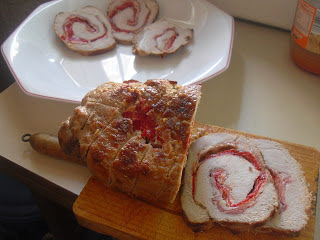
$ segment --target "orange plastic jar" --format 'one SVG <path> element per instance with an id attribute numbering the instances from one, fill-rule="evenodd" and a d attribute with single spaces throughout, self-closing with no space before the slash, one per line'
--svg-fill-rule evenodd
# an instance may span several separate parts
<path id="1" fill-rule="evenodd" d="M 306 70 L 316 74 L 320 74 L 320 0 L 299 0 L 295 17 L 291 33 L 290 40 L 290 54 L 295 63 L 302 68 Z"/>

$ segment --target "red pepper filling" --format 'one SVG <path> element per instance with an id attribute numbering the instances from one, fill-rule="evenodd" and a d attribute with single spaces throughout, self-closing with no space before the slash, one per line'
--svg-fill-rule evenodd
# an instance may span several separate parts
<path id="1" fill-rule="evenodd" d="M 216 154 L 211 155 L 202 161 L 196 170 L 193 175 L 193 198 L 195 201 L 195 189 L 196 175 L 199 168 L 202 163 L 208 159 L 224 155 L 232 155 L 239 156 L 249 161 L 257 170 L 262 171 L 258 177 L 255 181 L 252 191 L 247 195 L 246 199 L 243 200 L 237 203 L 231 203 L 230 187 L 224 185 L 226 178 L 225 170 L 221 169 L 213 169 L 210 173 L 210 177 L 212 177 L 213 182 L 222 195 L 222 197 L 226 202 L 227 206 L 232 209 L 228 210 L 224 209 L 218 203 L 217 208 L 221 211 L 227 212 L 231 214 L 239 213 L 248 207 L 249 207 L 249 204 L 255 201 L 259 195 L 260 190 L 266 181 L 266 172 L 260 170 L 262 169 L 259 163 L 251 153 L 245 151 L 241 151 L 234 149 L 223 151 Z"/>
<path id="2" fill-rule="evenodd" d="M 259 196 L 258 194 L 260 190 L 261 187 L 265 181 L 266 177 L 266 173 L 265 172 L 261 172 L 261 173 L 256 180 L 252 191 L 247 195 L 246 199 L 241 201 L 237 203 L 232 203 L 230 197 L 230 191 L 229 187 L 224 186 L 224 182 L 226 178 L 227 177 L 223 176 L 223 171 L 219 170 L 213 174 L 216 186 L 220 191 L 222 194 L 222 198 L 227 202 L 227 206 L 232 208 L 236 208 L 241 207 L 250 203 L 255 200 Z"/>
<path id="3" fill-rule="evenodd" d="M 72 42 L 82 42 L 84 43 L 93 42 L 107 35 L 107 30 L 105 26 L 104 27 L 105 31 L 104 34 L 94 39 L 89 40 L 81 38 L 78 37 L 74 35 L 73 26 L 73 24 L 77 22 L 80 23 L 85 24 L 87 32 L 93 33 L 97 31 L 97 27 L 91 24 L 90 24 L 88 20 L 79 16 L 72 16 L 67 19 L 63 26 L 63 28 L 65 35 L 61 36 L 61 38 L 67 41 Z"/>
<path id="4" fill-rule="evenodd" d="M 269 169 L 269 170 L 274 181 L 274 183 L 276 190 L 278 194 L 280 204 L 280 208 L 279 213 L 281 213 L 287 209 L 287 205 L 285 202 L 285 191 L 287 184 L 292 182 L 291 180 L 291 176 L 285 173 L 281 172 L 276 172 Z"/>
<path id="5" fill-rule="evenodd" d="M 133 14 L 132 19 L 128 19 L 126 23 L 130 26 L 136 26 L 138 23 L 138 17 L 139 17 L 138 13 L 140 12 L 140 8 L 138 8 L 137 4 L 136 4 L 132 1 L 127 1 L 121 5 L 117 6 L 108 16 L 110 23 L 114 31 L 119 32 L 134 33 L 141 29 L 140 28 L 135 30 L 128 30 L 119 28 L 114 22 L 113 19 L 113 17 L 119 13 L 127 8 L 131 8 L 133 12 Z M 151 11 L 149 9 L 149 11 L 142 26 L 143 27 L 146 23 L 150 15 Z"/>
<path id="6" fill-rule="evenodd" d="M 135 83 L 139 83 L 139 81 L 131 79 L 132 80 L 128 80 L 122 82 L 126 84 Z"/>
<path id="7" fill-rule="evenodd" d="M 166 50 L 168 50 L 172 48 L 174 42 L 178 35 L 175 28 L 169 28 L 167 29 L 160 34 L 156 35 L 154 38 L 155 41 L 157 42 L 157 40 L 160 36 L 161 37 L 168 32 L 173 32 L 172 36 L 168 38 L 163 40 L 164 42 L 165 51 Z M 161 50 L 161 49 L 157 43 L 157 45 L 156 47 L 160 50 Z"/>
<path id="8" fill-rule="evenodd" d="M 148 142 L 152 140 L 152 142 L 156 140 L 156 132 L 155 128 L 157 127 L 154 117 L 147 114 L 151 108 L 152 107 L 146 106 L 142 106 L 145 104 L 141 103 L 140 104 L 136 106 L 133 110 L 127 111 L 122 114 L 122 116 L 126 118 L 130 118 L 133 122 L 133 126 L 135 132 L 138 130 L 142 132 L 142 137 L 144 137 Z"/>

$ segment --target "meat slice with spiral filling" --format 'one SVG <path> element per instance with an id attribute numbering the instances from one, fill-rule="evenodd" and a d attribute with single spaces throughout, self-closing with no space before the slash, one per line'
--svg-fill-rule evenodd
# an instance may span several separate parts
<path id="1" fill-rule="evenodd" d="M 123 83 L 116 83 L 108 82 L 89 92 L 83 99 L 80 106 L 74 109 L 73 113 L 67 120 L 63 122 L 59 130 L 58 136 L 61 149 L 68 154 L 79 156 L 85 161 L 91 173 L 105 185 L 112 188 L 151 202 L 171 202 L 175 199 L 181 183 L 182 172 L 185 165 L 196 111 L 200 96 L 201 85 L 179 86 L 173 81 L 152 79 L 142 83 L 133 80 Z"/>
<path id="2" fill-rule="evenodd" d="M 133 40 L 134 47 L 133 45 L 132 51 L 134 54 L 143 56 L 152 55 L 163 57 L 168 54 L 176 52 L 180 48 L 184 46 L 190 42 L 193 37 L 193 30 L 191 29 L 183 28 L 165 19 L 161 19 L 145 27 L 143 31 L 136 35 Z"/>
<path id="3" fill-rule="evenodd" d="M 53 27 L 57 35 L 69 49 L 82 55 L 88 56 L 89 55 L 95 55 L 99 54 L 104 53 L 112 49 L 116 46 L 115 40 L 112 34 L 111 26 L 108 20 L 102 12 L 98 9 L 92 6 L 88 6 L 78 11 L 72 12 L 62 12 L 56 15 Z"/>
<path id="4" fill-rule="evenodd" d="M 134 36 L 140 31 L 147 25 L 152 23 L 156 18 L 158 14 L 159 8 L 158 3 L 154 0 L 112 0 L 108 6 L 107 15 L 112 27 L 113 34 L 116 39 L 119 43 L 126 44 L 131 44 Z"/>
<path id="5" fill-rule="evenodd" d="M 299 235 L 300 231 L 306 226 L 311 210 L 311 195 L 308 189 L 306 180 L 300 165 L 290 154 L 288 150 L 281 144 L 274 141 L 263 139 L 255 139 L 254 141 L 263 154 L 266 166 L 270 171 L 274 179 L 279 198 L 279 208 L 270 220 L 269 220 L 262 226 L 255 230 L 259 231 L 283 233 L 295 236 Z"/>
<path id="6" fill-rule="evenodd" d="M 188 223 L 193 227 L 195 231 L 210 228 L 214 222 L 230 228 L 237 231 L 251 230 L 252 227 L 260 225 L 266 222 L 274 212 L 278 205 L 278 199 L 271 175 L 265 167 L 261 153 L 257 147 L 248 139 L 244 137 L 227 133 L 217 133 L 202 137 L 192 144 L 190 148 L 187 164 L 185 169 L 182 189 L 181 200 L 182 207 Z"/>

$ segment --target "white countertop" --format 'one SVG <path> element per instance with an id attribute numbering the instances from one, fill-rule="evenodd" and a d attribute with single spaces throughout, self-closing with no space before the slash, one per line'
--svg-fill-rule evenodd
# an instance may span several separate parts
<path id="1" fill-rule="evenodd" d="M 236 21 L 234 43 L 230 66 L 225 72 L 203 84 L 203 92 L 197 115 L 197 121 L 229 128 L 309 146 L 320 149 L 320 77 L 306 72 L 297 67 L 291 60 L 289 56 L 289 33 L 273 29 L 247 23 Z M 61 122 L 69 116 L 76 104 L 60 102 L 32 97 L 24 94 L 16 83 L 0 94 L 0 155 L 66 189 L 76 194 L 80 193 L 90 176 L 89 172 L 85 167 L 43 156 L 33 151 L 27 143 L 23 143 L 20 139 L 22 135 L 26 133 L 47 132 L 56 134 Z M 318 201 L 315 239 L 319 239 L 319 214 L 320 210 Z"/>
<path id="2" fill-rule="evenodd" d="M 236 21 L 233 51 L 229 68 L 223 73 L 203 84 L 203 94 L 197 114 L 198 121 L 274 138 L 313 147 L 320 151 L 320 77 L 302 70 L 291 60 L 289 53 L 289 33 L 242 22 Z"/>

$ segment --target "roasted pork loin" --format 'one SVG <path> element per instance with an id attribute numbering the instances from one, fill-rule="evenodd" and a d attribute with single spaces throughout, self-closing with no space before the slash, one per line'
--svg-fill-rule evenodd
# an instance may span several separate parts
<path id="1" fill-rule="evenodd" d="M 114 36 L 119 43 L 126 44 L 131 44 L 133 37 L 147 25 L 152 23 L 156 18 L 158 14 L 159 8 L 158 3 L 154 0 L 113 0 L 109 5 L 107 12 L 107 15 L 112 27 L 113 33 Z"/>
<path id="2" fill-rule="evenodd" d="M 286 150 L 282 144 L 276 142 L 264 139 L 255 139 L 254 142 L 262 152 L 266 166 L 273 176 L 275 185 L 279 198 L 279 208 L 269 221 L 267 221 L 264 225 L 257 229 L 257 231 L 261 231 L 283 233 L 295 236 L 299 234 L 302 229 L 306 226 L 311 210 L 311 195 L 308 189 L 304 175 L 300 165 L 290 154 L 287 149 Z"/>
<path id="3" fill-rule="evenodd" d="M 143 84 L 132 80 L 125 83 L 105 83 L 87 94 L 83 99 L 81 105 L 75 108 L 72 115 L 61 125 L 58 136 L 61 147 L 65 153 L 78 156 L 85 161 L 92 174 L 107 186 L 151 202 L 172 202 L 175 198 L 180 186 L 182 173 L 186 161 L 196 109 L 200 98 L 200 92 L 201 86 L 197 85 L 185 86 L 180 86 L 173 82 L 165 80 L 149 80 Z"/>
<path id="4" fill-rule="evenodd" d="M 152 55 L 163 57 L 168 54 L 176 52 L 180 48 L 184 46 L 190 42 L 193 37 L 193 30 L 191 29 L 183 28 L 165 19 L 161 19 L 145 27 L 143 31 L 136 35 L 133 40 L 133 44 L 132 52 L 137 55 L 145 56 Z"/>
<path id="5" fill-rule="evenodd" d="M 187 163 L 184 174 L 183 184 L 181 198 L 181 202 L 184 213 L 189 224 L 197 231 L 207 229 L 211 227 L 213 223 L 218 223 L 237 231 L 243 231 L 262 224 L 268 220 L 278 206 L 278 199 L 271 175 L 265 167 L 262 155 L 258 148 L 248 139 L 244 137 L 225 133 L 217 133 L 201 137 L 191 145 Z"/>
<path id="6" fill-rule="evenodd" d="M 308 189 L 301 167 L 284 146 L 277 142 L 265 139 L 251 139 L 238 135 L 226 133 L 215 133 L 198 138 L 190 147 L 188 159 L 184 174 L 181 198 L 181 203 L 187 222 L 196 231 L 209 229 L 215 222 L 234 231 L 266 232 L 293 236 L 297 236 L 306 225 L 311 211 L 311 195 Z"/>
<path id="7" fill-rule="evenodd" d="M 107 19 L 101 11 L 96 8 L 92 6 L 88 6 L 78 11 L 72 12 L 62 12 L 58 14 L 55 18 L 54 25 L 53 27 L 57 35 L 63 42 L 67 47 L 73 51 L 81 54 L 86 56 L 91 55 L 95 55 L 99 54 L 104 53 L 112 49 L 116 46 L 115 40 L 112 34 L 111 26 Z"/>

